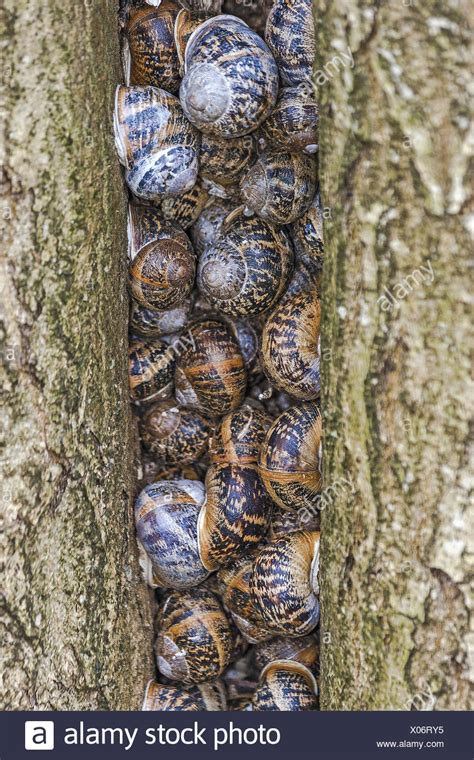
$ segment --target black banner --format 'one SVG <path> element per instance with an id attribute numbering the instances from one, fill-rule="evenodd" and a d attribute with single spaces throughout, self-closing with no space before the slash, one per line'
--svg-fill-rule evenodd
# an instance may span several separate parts
<path id="1" fill-rule="evenodd" d="M 183 758 L 217 758 L 251 760 L 264 757 L 274 760 L 300 758 L 381 760 L 395 758 L 436 758 L 450 760 L 473 760 L 472 717 L 468 712 L 379 712 L 234 713 L 104 712 L 1 712 L 0 760 L 18 760 L 31 758 L 30 751 L 45 751 L 47 758 L 62 760 L 113 759 L 117 758 L 179 760 Z"/>

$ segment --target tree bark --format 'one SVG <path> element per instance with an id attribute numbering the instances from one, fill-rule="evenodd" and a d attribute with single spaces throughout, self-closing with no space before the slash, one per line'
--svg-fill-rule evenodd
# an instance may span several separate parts
<path id="1" fill-rule="evenodd" d="M 366 5 L 350 0 L 340 4 L 323 0 L 316 5 L 318 55 L 316 76 L 322 113 L 320 154 L 323 203 L 326 207 L 324 293 L 324 317 L 322 333 L 325 482 L 328 487 L 322 517 L 322 709 L 468 709 L 468 650 L 473 643 L 469 604 L 468 496 L 473 483 L 468 474 L 469 332 L 467 269 L 469 246 L 467 213 L 468 123 L 468 3 L 423 3 L 414 0 Z"/>
<path id="2" fill-rule="evenodd" d="M 151 667 L 151 605 L 138 571 L 131 507 L 134 490 L 134 430 L 130 414 L 127 384 L 126 200 L 112 137 L 113 88 L 120 79 L 116 2 L 42 0 L 32 6 L 28 0 L 7 0 L 4 18 L 5 136 L 8 147 L 3 159 L 3 226 L 7 256 L 2 265 L 3 338 L 2 365 L 5 387 L 3 474 L 3 511 L 4 515 L 2 637 L 4 644 L 2 707 L 13 709 L 139 709 Z"/>

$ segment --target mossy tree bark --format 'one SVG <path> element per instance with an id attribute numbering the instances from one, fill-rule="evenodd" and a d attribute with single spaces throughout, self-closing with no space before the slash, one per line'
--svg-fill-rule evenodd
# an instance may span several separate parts
<path id="1" fill-rule="evenodd" d="M 472 480 L 468 475 L 469 334 L 467 266 L 470 247 L 467 216 L 468 118 L 468 4 L 463 2 L 427 3 L 411 0 L 363 5 L 352 0 L 340 4 L 323 0 L 316 5 L 318 56 L 316 76 L 322 112 L 320 159 L 322 191 L 326 209 L 323 338 L 325 446 L 325 482 L 337 496 L 327 499 L 322 518 L 322 709 L 466 709 L 468 705 L 468 649 L 473 642 L 468 597 L 469 559 L 467 507 Z"/>
<path id="2" fill-rule="evenodd" d="M 41 0 L 33 9 L 27 0 L 7 0 L 4 15 L 3 73 L 6 86 L 2 213 L 7 256 L 3 263 L 2 300 L 4 305 L 2 369 L 6 391 L 3 417 L 4 447 L 2 458 L 4 516 L 2 638 L 4 649 L 2 701 L 7 709 L 139 709 L 152 661 L 150 601 L 139 576 L 131 512 L 134 483 L 134 436 L 127 391 L 126 199 L 114 150 L 111 121 L 115 83 L 120 79 L 116 2 Z"/>

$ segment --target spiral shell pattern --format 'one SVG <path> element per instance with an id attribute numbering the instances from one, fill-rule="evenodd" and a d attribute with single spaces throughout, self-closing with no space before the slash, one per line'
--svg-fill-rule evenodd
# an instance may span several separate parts
<path id="1" fill-rule="evenodd" d="M 181 688 L 165 685 L 152 681 L 147 685 L 143 707 L 143 711 L 200 711 L 202 708 L 199 698 Z"/>
<path id="2" fill-rule="evenodd" d="M 318 148 L 319 138 L 318 134 L 319 120 L 319 111 L 314 98 L 306 85 L 299 85 L 295 87 L 285 87 L 281 89 L 276 106 L 271 115 L 262 126 L 261 131 L 262 136 L 270 143 L 291 152 L 304 151 L 308 153 L 315 153 Z"/>
<path id="3" fill-rule="evenodd" d="M 181 79 L 179 73 L 179 62 L 174 37 L 174 28 L 180 5 L 173 0 L 163 0 L 158 8 L 147 6 L 138 8 L 131 14 L 125 29 L 131 59 L 130 84 L 135 85 L 150 85 L 161 88 L 171 93 L 177 92 Z"/>
<path id="4" fill-rule="evenodd" d="M 163 219 L 172 223 L 187 231 L 199 218 L 209 201 L 209 194 L 202 180 L 198 176 L 198 179 L 193 187 L 188 191 L 178 196 L 164 196 L 159 205 L 160 214 Z"/>
<path id="5" fill-rule="evenodd" d="M 319 660 L 319 645 L 317 636 L 313 634 L 296 638 L 291 638 L 287 636 L 276 637 L 268 641 L 256 643 L 254 650 L 254 657 L 256 666 L 261 670 L 272 662 L 279 660 L 289 660 L 300 663 L 309 669 L 313 673 L 318 670 Z"/>
<path id="6" fill-rule="evenodd" d="M 166 401 L 154 405 L 147 411 L 141 422 L 141 438 L 144 445 L 163 465 L 170 466 L 190 464 L 200 459 L 207 449 L 208 440 L 211 431 L 208 421 L 200 414 L 192 410 L 181 408 L 173 401 Z"/>
<path id="7" fill-rule="evenodd" d="M 312 12 L 312 0 L 275 0 L 267 20 L 265 39 L 277 62 L 281 75 L 282 80 L 285 85 L 294 86 L 300 83 L 307 83 L 311 87 L 311 77 L 313 64 L 316 56 L 314 22 Z"/>
<path id="8" fill-rule="evenodd" d="M 219 590 L 221 594 L 224 607 L 229 611 L 236 626 L 247 641 L 252 644 L 272 638 L 277 632 L 270 629 L 263 620 L 251 592 L 251 586 L 253 559 L 247 556 L 234 560 L 219 570 L 218 575 Z"/>
<path id="9" fill-rule="evenodd" d="M 171 395 L 173 387 L 173 378 L 175 361 L 173 355 L 169 353 L 169 348 L 166 344 L 159 341 L 149 342 L 134 339 L 129 346 L 129 382 L 131 398 L 135 401 L 149 401 L 160 398 L 165 399 Z"/>
<path id="10" fill-rule="evenodd" d="M 270 664 L 261 672 L 260 680 L 252 700 L 253 711 L 315 711 L 318 706 L 318 689 L 314 677 L 307 668 L 298 663 L 282 660 Z"/>
<path id="11" fill-rule="evenodd" d="M 214 199 L 209 204 L 202 212 L 197 220 L 193 225 L 189 233 L 195 250 L 198 255 L 201 255 L 209 245 L 212 245 L 219 236 L 223 223 L 228 216 L 232 208 L 231 201 L 224 199 Z"/>
<path id="12" fill-rule="evenodd" d="M 250 135 L 242 137 L 227 139 L 220 139 L 207 134 L 202 136 L 199 158 L 200 162 L 200 173 L 202 177 L 225 187 L 237 184 L 248 166 L 254 158 L 254 141 Z"/>
<path id="13" fill-rule="evenodd" d="M 310 267 L 313 266 L 318 270 L 322 269 L 324 254 L 323 223 L 323 210 L 320 195 L 319 188 L 309 209 L 298 219 L 291 226 L 291 236 L 295 248 L 296 260 Z"/>
<path id="14" fill-rule="evenodd" d="M 156 338 L 165 335 L 171 335 L 183 329 L 189 318 L 192 308 L 192 301 L 189 297 L 179 306 L 163 311 L 158 311 L 146 308 L 133 299 L 131 301 L 129 325 L 130 331 L 132 335 L 139 335 L 148 338 Z"/>

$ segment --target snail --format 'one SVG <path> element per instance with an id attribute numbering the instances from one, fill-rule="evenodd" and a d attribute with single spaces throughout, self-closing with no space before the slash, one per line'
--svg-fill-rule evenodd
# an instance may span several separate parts
<path id="1" fill-rule="evenodd" d="M 320 529 L 320 516 L 319 511 L 314 512 L 303 507 L 300 511 L 284 509 L 275 506 L 272 512 L 270 528 L 268 534 L 269 541 L 272 541 L 288 533 L 303 529 L 312 531 Z"/>
<path id="2" fill-rule="evenodd" d="M 238 343 L 229 327 L 221 320 L 204 318 L 192 324 L 189 328 L 185 343 L 183 338 L 177 358 L 175 376 L 176 400 L 181 404 L 197 410 L 212 417 L 221 417 L 239 406 L 245 395 L 247 379 L 244 359 Z"/>
<path id="3" fill-rule="evenodd" d="M 296 260 L 317 271 L 322 269 L 324 253 L 323 230 L 323 210 L 319 191 L 319 187 L 312 203 L 308 210 L 290 226 L 290 231 L 295 250 Z"/>
<path id="4" fill-rule="evenodd" d="M 144 446 L 150 452 L 164 465 L 170 466 L 191 464 L 195 461 L 200 459 L 207 449 L 208 440 L 211 430 L 208 422 L 203 416 L 195 411 L 179 407 L 174 401 L 165 401 L 153 405 L 145 414 L 141 421 L 141 438 Z"/>
<path id="5" fill-rule="evenodd" d="M 177 680 L 185 684 L 199 684 L 218 678 L 230 663 L 234 655 L 237 643 L 237 634 L 231 622 L 226 615 L 217 596 L 207 589 L 199 587 L 192 590 L 168 593 L 157 614 L 157 634 L 155 649 L 158 669 L 161 674 L 172 680 Z"/>
<path id="6" fill-rule="evenodd" d="M 201 480 L 201 475 L 200 470 L 196 464 L 190 465 L 184 465 L 166 466 L 152 458 L 152 456 L 142 451 L 139 466 L 137 470 L 137 477 L 139 490 L 141 490 L 147 485 L 153 484 L 160 480 Z"/>
<path id="7" fill-rule="evenodd" d="M 229 215 L 223 224 L 219 238 L 203 252 L 199 260 L 197 278 L 198 289 L 212 306 L 227 314 L 238 317 L 257 315 L 269 309 L 279 298 L 288 282 L 293 263 L 293 251 L 287 233 L 256 217 L 249 218 L 245 216 L 242 209 L 238 209 Z"/>
<path id="8" fill-rule="evenodd" d="M 278 634 L 278 631 L 271 631 L 264 621 L 251 593 L 251 583 L 253 564 L 253 557 L 244 556 L 227 564 L 219 570 L 217 576 L 223 605 L 230 613 L 235 624 L 245 639 L 252 644 L 269 639 Z"/>
<path id="9" fill-rule="evenodd" d="M 214 15 L 220 13 L 222 8 L 223 0 L 187 0 L 188 5 L 192 10 L 198 14 L 207 15 Z"/>
<path id="10" fill-rule="evenodd" d="M 192 694 L 181 688 L 161 684 L 154 681 L 150 681 L 147 686 L 142 711 L 199 711 L 203 709 L 197 698 Z"/>
<path id="11" fill-rule="evenodd" d="M 148 342 L 140 340 L 133 340 L 129 347 L 129 384 L 132 401 L 150 401 L 154 399 L 165 399 L 171 396 L 173 388 L 174 356 L 170 355 L 168 346 L 160 341 Z"/>
<path id="12" fill-rule="evenodd" d="M 206 249 L 210 245 L 217 239 L 223 223 L 232 209 L 232 204 L 230 200 L 226 199 L 214 198 L 201 213 L 199 217 L 190 230 L 190 235 L 195 251 L 200 256 Z"/>
<path id="13" fill-rule="evenodd" d="M 300 403 L 283 412 L 273 423 L 260 450 L 259 465 L 259 472 L 266 489 L 279 507 L 288 510 L 297 510 L 303 507 L 312 509 L 316 506 L 321 483 L 321 453 L 322 421 L 317 403 L 313 401 Z"/>
<path id="14" fill-rule="evenodd" d="M 149 86 L 120 86 L 116 89 L 114 121 L 115 144 L 119 159 L 126 169 L 125 178 L 130 190 L 138 197 L 151 200 L 158 200 L 167 195 L 173 196 L 188 192 L 194 185 L 197 179 L 198 167 L 199 133 L 185 117 L 178 99 L 164 90 Z"/>
<path id="15" fill-rule="evenodd" d="M 208 572 L 200 560 L 197 535 L 198 516 L 205 496 L 203 484 L 195 480 L 180 480 L 178 481 L 162 481 L 146 486 L 139 495 L 135 503 L 135 519 L 138 541 L 152 564 L 152 568 L 145 568 L 146 576 L 153 578 L 153 585 L 183 589 L 199 584 L 208 576 Z"/>
<path id="16" fill-rule="evenodd" d="M 222 564 L 251 550 L 262 541 L 268 528 L 272 503 L 260 480 L 257 464 L 259 450 L 272 420 L 249 404 L 244 404 L 236 411 L 230 413 L 222 420 L 210 442 L 210 465 L 205 480 L 206 496 L 199 518 L 199 546 L 202 562 L 209 571 L 215 570 Z"/>
<path id="17" fill-rule="evenodd" d="M 224 320 L 231 328 L 239 344 L 244 360 L 249 380 L 254 379 L 260 375 L 262 371 L 259 350 L 259 334 L 254 323 L 248 320 L 242 319 L 233 319 L 228 317 Z"/>
<path id="18" fill-rule="evenodd" d="M 319 622 L 319 603 L 318 599 L 319 589 L 317 577 L 319 566 L 319 532 L 298 531 L 286 535 L 266 546 L 259 552 L 253 564 L 250 586 L 252 599 L 266 625 L 272 629 L 291 636 L 302 636 L 311 632 Z"/>
<path id="19" fill-rule="evenodd" d="M 315 44 L 315 34 L 312 4 L 312 0 L 275 0 L 267 20 L 265 35 L 265 39 L 277 62 L 284 85 L 293 86 L 303 82 L 310 87 L 312 70 L 316 55 Z"/>
<path id="20" fill-rule="evenodd" d="M 236 138 L 224 139 L 205 134 L 202 137 L 199 157 L 200 165 L 200 174 L 203 179 L 225 189 L 229 189 L 238 184 L 245 171 L 254 158 L 254 142 L 251 135 Z"/>
<path id="21" fill-rule="evenodd" d="M 204 184 L 203 180 L 198 177 L 194 186 L 188 191 L 178 196 L 164 196 L 159 205 L 159 211 L 163 220 L 171 222 L 175 224 L 184 230 L 189 229 L 199 218 L 209 201 L 209 194 Z"/>
<path id="22" fill-rule="evenodd" d="M 268 641 L 257 643 L 254 648 L 254 656 L 255 664 L 260 671 L 272 662 L 279 660 L 289 660 L 300 663 L 305 666 L 312 672 L 316 674 L 319 668 L 319 645 L 317 636 L 311 633 L 310 635 L 294 638 L 283 636 L 276 637 Z"/>
<path id="23" fill-rule="evenodd" d="M 254 711 L 313 711 L 318 709 L 318 689 L 316 680 L 311 672 L 302 664 L 288 660 L 274 661 L 266 666 L 260 675 L 260 679 L 252 700 L 252 707 Z"/>
<path id="24" fill-rule="evenodd" d="M 141 305 L 131 298 L 129 326 L 131 334 L 139 335 L 148 338 L 156 338 L 161 336 L 174 334 L 183 329 L 189 318 L 192 308 L 192 299 L 188 297 L 181 305 L 164 311 L 158 311 L 149 309 Z"/>
<path id="25" fill-rule="evenodd" d="M 276 103 L 279 84 L 279 76 L 276 63 L 264 41 L 239 18 L 228 15 L 221 15 L 204 21 L 192 34 L 187 43 L 185 55 L 185 74 L 180 89 L 180 99 L 185 115 L 202 133 L 226 138 L 241 137 L 252 132 L 268 117 Z"/>
<path id="26" fill-rule="evenodd" d="M 272 6 L 273 0 L 225 0 L 224 5 L 224 12 L 237 15 L 244 20 L 252 28 L 259 33 L 263 37 L 267 17 L 269 10 Z"/>
<path id="27" fill-rule="evenodd" d="M 271 115 L 261 127 L 261 134 L 269 143 L 287 151 L 293 152 L 304 151 L 309 154 L 315 153 L 318 148 L 318 140 L 319 112 L 315 100 L 305 84 L 292 87 L 284 87 L 280 91 L 276 106 Z"/>
<path id="28" fill-rule="evenodd" d="M 318 286 L 314 278 L 315 272 L 302 266 L 298 267 L 287 291 L 268 318 L 262 332 L 262 359 L 264 372 L 275 387 L 299 399 L 310 400 L 317 398 L 320 392 L 320 330 L 321 308 L 318 292 Z M 301 286 L 298 281 L 303 275 L 306 279 L 305 285 Z"/>
<path id="29" fill-rule="evenodd" d="M 161 88 L 171 93 L 177 92 L 181 81 L 178 54 L 176 49 L 174 32 L 176 19 L 182 5 L 174 0 L 163 0 L 158 7 L 145 6 L 137 8 L 130 16 L 125 28 L 125 32 L 130 59 L 130 74 L 129 83 L 133 85 L 150 85 Z"/>
<path id="30" fill-rule="evenodd" d="M 285 151 L 268 149 L 263 152 L 253 166 L 249 168 L 241 181 L 241 196 L 247 207 L 265 221 L 278 225 L 290 224 L 307 211 L 315 194 L 317 183 L 317 166 L 314 157 L 301 153 L 292 153 Z"/>
<path id="31" fill-rule="evenodd" d="M 129 214 L 129 252 L 131 260 L 129 271 L 129 278 L 131 295 L 138 303 L 148 309 L 157 310 L 165 310 L 181 305 L 191 293 L 195 275 L 195 256 L 190 242 L 186 234 L 179 228 L 169 222 L 163 222 L 154 208 L 142 206 L 131 206 Z"/>

